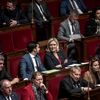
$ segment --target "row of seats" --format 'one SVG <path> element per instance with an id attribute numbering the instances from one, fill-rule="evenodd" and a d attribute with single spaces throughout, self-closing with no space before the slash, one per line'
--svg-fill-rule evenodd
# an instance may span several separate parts
<path id="1" fill-rule="evenodd" d="M 0 47 L 1 51 L 3 51 L 5 53 L 9 53 L 11 52 L 20 50 L 25 49 L 28 42 L 33 40 L 36 41 L 36 36 L 35 27 L 34 23 L 31 27 L 31 25 L 24 25 L 18 26 L 11 28 L 7 28 L 1 29 L 0 34 Z M 56 37 L 58 33 L 59 28 L 61 21 L 62 21 L 66 18 L 64 17 L 56 17 L 58 18 L 54 18 L 52 21 L 51 26 L 52 27 L 51 30 L 51 35 L 52 37 Z M 88 14 L 83 14 L 85 15 L 81 15 L 79 19 L 81 28 L 81 33 L 83 34 L 85 30 L 85 26 L 86 22 L 87 21 L 89 16 Z"/>
<path id="2" fill-rule="evenodd" d="M 58 17 L 59 15 L 59 9 L 61 0 L 43 0 L 46 2 L 50 12 L 52 13 L 50 14 L 54 17 Z M 95 7 L 100 6 L 100 1 L 98 0 L 90 0 L 92 1 L 88 0 L 83 0 L 85 4 L 88 9 L 89 10 L 93 10 Z M 23 0 L 25 1 L 21 0 L 16 0 L 23 10 L 26 11 L 27 9 L 28 4 L 32 1 L 30 0 Z M 5 1 L 7 0 L 3 1 L 5 0 L 1 0 L 1 4 L 5 5 Z"/>
<path id="3" fill-rule="evenodd" d="M 60 3 L 61 3 L 61 0 L 44 0 L 47 3 L 47 5 L 51 14 L 53 17 L 58 17 L 59 16 L 59 8 L 60 8 Z M 100 1 L 99 0 L 92 0 L 90 1 L 90 0 L 83 0 L 85 5 L 86 5 L 87 8 L 88 8 L 88 10 L 93 10 L 95 7 L 100 6 Z M 18 0 L 18 2 L 19 4 L 22 4 L 22 8 L 28 8 L 26 7 L 27 5 L 26 4 L 28 4 L 27 2 L 29 2 L 26 0 L 26 4 L 25 4 L 25 1 L 24 1 L 24 6 L 23 6 L 23 2 Z M 30 2 L 30 1 L 29 1 Z"/>
<path id="4" fill-rule="evenodd" d="M 16 51 L 23 49 L 25 49 L 28 42 L 36 39 L 35 36 L 35 32 L 34 34 L 35 30 L 34 28 L 34 32 L 32 29 L 30 25 L 25 25 L 27 26 L 18 26 L 14 28 L 9 28 L 7 29 L 5 28 L 0 31 L 0 46 L 1 52 L 2 50 L 5 54 Z"/>

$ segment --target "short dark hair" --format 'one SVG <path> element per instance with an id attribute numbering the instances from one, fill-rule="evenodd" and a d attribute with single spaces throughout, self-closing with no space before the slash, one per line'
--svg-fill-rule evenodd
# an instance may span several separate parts
<path id="1" fill-rule="evenodd" d="M 36 45 L 40 43 L 32 41 L 30 42 L 29 43 L 27 46 L 28 53 L 29 51 L 31 53 L 33 50 L 34 49 L 38 46 Z"/>

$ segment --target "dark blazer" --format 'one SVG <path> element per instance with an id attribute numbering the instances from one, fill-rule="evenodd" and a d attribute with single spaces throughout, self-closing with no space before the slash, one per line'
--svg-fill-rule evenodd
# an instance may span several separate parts
<path id="1" fill-rule="evenodd" d="M 34 65 L 31 58 L 29 54 L 25 54 L 22 58 L 19 65 L 20 66 L 19 70 L 20 68 L 20 73 L 19 73 L 21 77 L 21 78 L 25 79 L 23 78 L 28 78 L 30 80 L 34 71 Z M 39 55 L 36 55 L 36 58 L 38 62 L 38 69 L 37 67 L 38 71 L 42 72 L 40 71 L 45 71 L 46 70 L 42 63 Z"/>
<path id="2" fill-rule="evenodd" d="M 52 52 L 46 52 L 44 59 L 44 64 L 46 68 L 46 69 L 51 70 L 49 69 L 54 69 L 56 65 L 59 65 L 60 63 L 56 57 L 54 56 Z M 67 63 L 64 64 L 64 60 L 68 58 L 66 57 L 65 56 L 64 52 L 60 50 L 58 53 L 58 55 L 60 59 L 61 63 L 63 67 L 67 67 Z"/>
<path id="3" fill-rule="evenodd" d="M 39 10 L 35 2 L 33 4 L 33 13 L 34 21 L 35 21 L 37 25 L 41 26 L 41 25 L 44 21 L 42 15 Z M 45 17 L 46 17 L 49 22 L 51 19 L 52 18 L 47 6 L 45 2 L 41 2 L 41 5 L 43 9 Z M 28 17 L 31 22 L 32 16 L 32 3 L 31 3 L 28 8 Z"/>
<path id="4" fill-rule="evenodd" d="M 10 95 L 12 99 L 13 100 L 19 100 L 19 99 L 16 93 L 14 92 L 13 91 L 11 95 Z M 5 96 L 0 92 L 0 100 L 6 100 Z"/>
<path id="5" fill-rule="evenodd" d="M 60 82 L 59 93 L 58 98 L 67 98 L 65 97 L 70 98 L 71 98 L 71 95 L 75 93 L 78 93 L 83 94 L 82 89 L 81 91 L 81 87 L 87 87 L 88 86 L 88 82 L 82 78 L 80 78 L 80 80 L 76 83 L 80 86 L 77 88 L 75 86 L 76 82 L 71 78 L 73 77 L 70 77 L 69 75 L 67 76 Z M 93 84 L 90 84 L 90 87 L 93 88 L 94 88 Z"/>
<path id="6" fill-rule="evenodd" d="M 0 81 L 4 79 L 12 80 L 12 78 L 11 77 L 5 69 L 4 67 L 0 72 Z"/>
<path id="7" fill-rule="evenodd" d="M 87 22 L 85 34 L 84 35 L 86 36 L 90 36 L 95 35 L 97 28 L 97 23 L 96 23 L 94 18 L 91 19 Z"/>
<path id="8" fill-rule="evenodd" d="M 23 24 L 28 23 L 28 20 L 24 13 L 20 8 L 16 7 L 16 9 L 12 11 L 8 11 L 7 9 L 4 9 L 3 14 L 3 18 L 5 23 L 9 26 L 10 20 L 13 19 L 11 20 L 16 20 L 17 22 L 17 24 Z"/>
<path id="9" fill-rule="evenodd" d="M 3 18 L 2 10 L 1 8 L 0 11 L 0 28 L 4 27 L 3 26 L 3 19 L 2 16 Z"/>
<path id="10" fill-rule="evenodd" d="M 61 0 L 60 9 L 60 14 L 61 16 L 65 16 L 69 14 L 69 13 L 72 8 L 72 7 L 69 0 Z M 75 0 L 78 6 L 82 11 L 83 12 L 87 12 L 87 9 L 83 2 L 83 0 Z"/>

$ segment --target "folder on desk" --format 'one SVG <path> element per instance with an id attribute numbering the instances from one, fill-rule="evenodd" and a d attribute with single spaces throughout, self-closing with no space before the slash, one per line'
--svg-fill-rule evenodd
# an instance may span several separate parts
<path id="1" fill-rule="evenodd" d="M 70 38 L 74 40 L 81 39 L 82 38 L 80 34 L 73 34 L 69 36 Z"/>
<path id="2" fill-rule="evenodd" d="M 61 70 L 55 69 L 51 69 L 53 70 L 42 71 L 43 74 L 49 74 L 54 73 L 59 71 Z"/>

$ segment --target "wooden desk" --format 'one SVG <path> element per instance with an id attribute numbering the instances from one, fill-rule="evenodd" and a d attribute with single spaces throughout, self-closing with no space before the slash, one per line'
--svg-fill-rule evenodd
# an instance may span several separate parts
<path id="1" fill-rule="evenodd" d="M 48 73 L 43 74 L 44 81 L 48 87 L 48 81 L 54 79 L 52 78 L 60 77 L 68 75 L 68 74 L 70 70 L 70 68 L 66 69 L 62 69 L 56 72 L 47 74 Z M 82 70 L 82 72 L 86 70 L 88 70 L 88 64 L 85 64 L 80 66 Z"/>
<path id="2" fill-rule="evenodd" d="M 72 96 L 72 100 L 100 100 L 100 87 L 99 87 L 95 89 L 93 89 L 93 90 L 89 92 L 89 96 L 88 93 L 84 94 L 85 95 L 76 94 Z"/>
<path id="3" fill-rule="evenodd" d="M 97 47 L 98 47 L 99 44 L 100 46 L 100 35 L 96 35 L 92 36 L 83 38 L 79 41 L 75 41 L 76 46 L 78 51 L 79 57 L 80 60 L 84 62 L 89 61 L 90 58 L 95 55 Z"/>
<path id="4" fill-rule="evenodd" d="M 14 27 L 8 27 L 0 28 L 0 48 L 3 52 L 7 54 L 8 53 L 15 51 L 19 51 L 20 50 L 25 49 L 28 42 L 34 40 L 35 41 L 36 40 L 35 25 L 33 24 L 34 25 L 28 24 L 24 24 L 26 25 L 21 25 Z"/>

